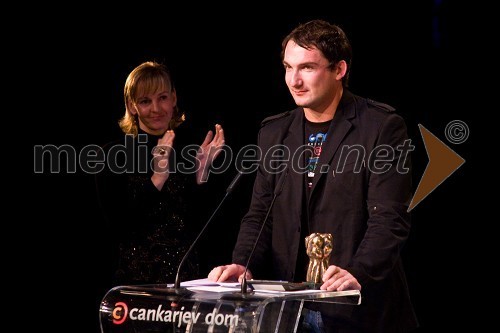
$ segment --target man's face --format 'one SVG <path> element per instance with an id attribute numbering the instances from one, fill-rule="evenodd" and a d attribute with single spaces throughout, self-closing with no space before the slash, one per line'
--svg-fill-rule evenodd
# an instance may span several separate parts
<path id="1" fill-rule="evenodd" d="M 329 62 L 318 49 L 314 48 L 308 50 L 298 45 L 292 40 L 287 43 L 285 50 L 283 62 L 285 70 L 285 81 L 296 104 L 305 108 L 320 112 L 326 108 L 331 102 L 336 92 L 342 86 L 341 77 L 335 67 L 332 69 Z"/>

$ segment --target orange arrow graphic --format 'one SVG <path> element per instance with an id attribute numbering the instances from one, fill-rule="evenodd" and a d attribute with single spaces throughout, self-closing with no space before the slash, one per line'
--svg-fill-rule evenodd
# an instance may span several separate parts
<path id="1" fill-rule="evenodd" d="M 419 203 L 439 185 L 462 165 L 465 161 L 462 157 L 457 154 L 419 123 L 419 128 L 422 136 L 429 161 L 414 195 L 409 205 L 408 212 L 414 208 Z"/>

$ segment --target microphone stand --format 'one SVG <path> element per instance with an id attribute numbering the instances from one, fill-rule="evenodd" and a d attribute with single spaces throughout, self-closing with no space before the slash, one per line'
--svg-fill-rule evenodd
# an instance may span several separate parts
<path id="1" fill-rule="evenodd" d="M 245 296 L 248 292 L 247 289 L 247 285 L 248 285 L 246 276 L 250 262 L 259 240 L 262 232 L 266 223 L 275 201 L 279 194 L 282 192 L 285 180 L 288 174 L 288 169 L 287 167 L 284 174 L 278 181 L 277 187 L 275 189 L 273 197 L 263 222 L 253 246 L 252 250 L 248 258 L 247 262 L 245 266 L 245 270 L 242 278 L 241 289 L 241 294 Z"/>
<path id="2" fill-rule="evenodd" d="M 248 269 L 249 264 L 254 252 L 256 248 L 256 246 L 260 237 L 271 210 L 270 208 L 265 215 L 264 221 L 259 231 L 256 242 L 254 242 L 254 244 L 245 266 L 245 270 L 243 276 L 241 286 L 241 292 L 242 294 L 246 294 L 248 293 L 247 288 L 247 280 L 246 276 Z M 270 207 L 271 208 L 272 208 L 277 197 L 276 193 L 275 193 L 271 202 Z"/>
<path id="3" fill-rule="evenodd" d="M 179 264 L 174 285 L 176 293 L 191 293 L 185 288 L 181 288 L 180 285 L 181 281 L 180 280 L 180 270 L 183 264 L 203 233 L 226 199 L 233 190 L 239 180 L 243 174 L 240 170 L 226 190 L 226 193 L 221 201 L 208 220 L 202 229 L 187 251 Z"/>

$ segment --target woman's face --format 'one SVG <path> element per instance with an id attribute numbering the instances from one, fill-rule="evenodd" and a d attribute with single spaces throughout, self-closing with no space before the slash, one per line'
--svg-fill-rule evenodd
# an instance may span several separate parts
<path id="1" fill-rule="evenodd" d="M 138 116 L 139 126 L 144 132 L 154 135 L 163 135 L 168 128 L 170 120 L 172 119 L 177 100 L 175 90 L 171 89 L 160 91 L 151 94 L 147 94 L 136 99 L 136 102 L 130 102 L 129 109 L 132 114 Z"/>

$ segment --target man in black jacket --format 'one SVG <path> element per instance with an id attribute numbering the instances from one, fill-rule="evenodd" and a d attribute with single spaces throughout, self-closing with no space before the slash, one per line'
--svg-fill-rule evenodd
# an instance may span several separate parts
<path id="1" fill-rule="evenodd" d="M 272 260 L 273 275 L 265 278 L 292 281 L 304 281 L 308 262 L 304 242 L 305 237 L 314 232 L 333 234 L 333 245 L 328 268 L 322 278 L 321 289 L 330 291 L 354 289 L 361 290 L 362 302 L 359 306 L 323 303 L 320 308 L 322 324 L 326 332 L 410 332 L 418 326 L 412 306 L 401 259 L 401 250 L 410 232 L 409 204 L 411 197 L 410 146 L 404 121 L 390 106 L 354 95 L 347 88 L 352 50 L 346 35 L 340 28 L 325 21 L 315 20 L 296 27 L 282 42 L 282 58 L 286 73 L 285 81 L 298 107 L 294 110 L 271 117 L 263 121 L 258 140 L 263 156 L 273 156 L 272 160 L 263 158 L 256 175 L 250 209 L 243 219 L 233 254 L 233 264 L 215 267 L 209 274 L 210 280 L 221 281 L 242 276 L 254 243 L 258 241 L 246 278 L 263 278 L 263 272 L 258 271 L 268 259 Z M 273 198 L 278 181 L 282 176 L 281 170 L 288 170 L 281 194 L 277 196 L 260 238 L 257 237 Z M 274 150 L 281 150 L 281 154 L 269 154 Z"/>

